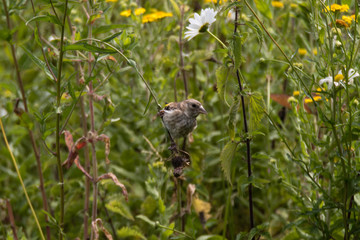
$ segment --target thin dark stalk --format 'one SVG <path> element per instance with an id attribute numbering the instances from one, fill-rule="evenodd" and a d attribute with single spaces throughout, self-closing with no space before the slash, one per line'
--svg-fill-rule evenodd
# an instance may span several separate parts
<path id="1" fill-rule="evenodd" d="M 37 169 L 39 177 L 39 187 L 41 192 L 43 203 L 43 205 L 44 211 L 49 212 L 48 210 L 48 206 L 46 194 L 44 185 L 44 181 L 40 156 L 40 153 L 35 140 L 32 130 L 28 129 L 28 131 L 35 157 L 37 165 Z M 14 44 L 10 44 L 13 60 L 15 66 L 17 83 L 20 89 L 24 106 L 25 112 L 28 112 L 27 99 L 25 93 L 24 87 L 18 63 Z M 3 0 L 3 4 L 6 17 L 7 25 L 8 29 L 11 30 L 10 18 L 5 0 Z M 51 235 L 50 232 L 50 227 L 46 225 L 46 235 L 48 240 L 50 240 Z M 45 215 L 45 222 L 48 223 L 48 217 L 49 216 Z"/>
<path id="2" fill-rule="evenodd" d="M 179 37 L 179 48 L 180 62 L 180 66 L 181 74 L 183 79 L 185 94 L 185 99 L 189 98 L 188 97 L 188 86 L 186 77 L 186 73 L 184 68 L 183 53 L 183 41 L 182 37 L 183 27 L 184 6 L 185 5 L 181 5 L 180 8 L 180 19 L 179 26 L 180 24 Z"/>
<path id="3" fill-rule="evenodd" d="M 107 219 L 108 222 L 111 228 L 112 232 L 113 235 L 112 235 L 115 240 L 119 239 L 117 237 L 117 236 L 115 227 L 111 218 L 108 210 L 105 206 L 106 201 L 106 197 L 107 193 L 105 189 L 104 195 L 99 194 L 101 200 L 103 204 L 103 208 L 104 208 Z"/>
<path id="4" fill-rule="evenodd" d="M 244 129 L 246 137 L 246 155 L 248 170 L 248 175 L 249 179 L 252 175 L 251 162 L 251 155 L 250 140 L 248 134 L 249 131 L 247 122 L 245 106 L 245 100 L 243 95 L 241 95 L 242 114 L 243 116 Z M 252 189 L 252 183 L 250 183 L 249 186 L 248 190 L 249 194 L 249 205 L 250 217 L 250 228 L 252 229 L 254 226 L 253 208 Z M 240 78 L 240 73 L 238 69 L 236 71 L 237 79 L 240 91 L 242 93 L 243 89 Z M 234 35 L 237 31 L 237 21 L 238 17 L 237 6 L 235 9 L 235 14 Z"/>
<path id="5" fill-rule="evenodd" d="M 60 127 L 61 111 L 60 107 L 61 101 L 61 79 L 64 51 L 63 52 L 64 39 L 65 23 L 67 12 L 68 0 L 65 1 L 64 15 L 62 21 L 61 33 L 60 44 L 59 56 L 58 67 L 57 86 L 57 102 L 56 107 L 57 105 L 56 114 L 56 154 L 58 170 L 60 187 L 60 218 L 59 225 L 62 230 L 64 226 L 64 217 L 65 213 L 64 204 L 65 204 L 64 199 L 64 180 L 61 160 L 60 147 Z M 62 240 L 63 238 L 62 233 L 60 230 L 59 235 L 59 239 Z"/>
<path id="6" fill-rule="evenodd" d="M 95 142 L 91 141 L 92 164 L 93 171 L 93 193 L 92 214 L 92 222 L 95 222 L 97 217 L 97 204 L 98 190 L 97 181 L 98 175 L 97 164 L 96 153 Z M 95 126 L 94 113 L 93 98 L 94 94 L 92 81 L 90 81 L 89 84 L 89 99 L 90 121 L 90 128 L 91 133 L 95 133 Z M 91 77 L 91 73 L 92 73 L 91 69 L 92 56 L 91 52 L 89 52 L 88 57 L 88 67 L 89 77 Z M 88 31 L 88 38 L 91 39 L 92 38 L 92 24 L 89 24 Z M 91 0 L 90 1 L 91 2 L 88 1 L 88 12 L 91 16 L 92 10 L 92 4 Z M 94 229 L 92 227 L 91 234 L 91 240 L 94 239 L 95 235 Z M 93 42 L 90 40 L 89 44 L 90 42 L 90 44 Z"/>
<path id="7" fill-rule="evenodd" d="M 17 234 L 16 232 L 16 228 L 15 221 L 12 208 L 9 200 L 6 200 L 7 209 L 8 213 L 8 216 L 10 221 L 11 227 L 13 234 L 14 239 L 17 240 L 18 240 Z"/>

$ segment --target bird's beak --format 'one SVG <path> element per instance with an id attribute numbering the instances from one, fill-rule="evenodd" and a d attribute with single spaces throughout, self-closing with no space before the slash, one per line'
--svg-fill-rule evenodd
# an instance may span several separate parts
<path id="1" fill-rule="evenodd" d="M 200 105 L 199 112 L 203 114 L 207 114 L 207 112 L 202 105 L 201 107 Z"/>

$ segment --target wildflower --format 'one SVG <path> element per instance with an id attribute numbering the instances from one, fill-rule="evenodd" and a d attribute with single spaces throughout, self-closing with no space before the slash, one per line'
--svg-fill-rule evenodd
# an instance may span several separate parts
<path id="1" fill-rule="evenodd" d="M 190 25 L 186 27 L 189 30 L 185 32 L 185 39 L 190 40 L 196 36 L 200 33 L 205 32 L 209 29 L 212 23 L 216 21 L 215 15 L 217 14 L 217 10 L 216 12 L 215 10 L 210 8 L 206 8 L 201 10 L 201 14 L 196 13 L 194 14 L 194 18 L 189 18 Z"/>
<path id="2" fill-rule="evenodd" d="M 106 2 L 117 2 L 119 0 L 106 0 Z"/>
<path id="3" fill-rule="evenodd" d="M 131 14 L 131 10 L 129 9 L 130 10 L 125 10 L 121 12 L 120 11 L 120 16 L 129 17 Z"/>
<path id="4" fill-rule="evenodd" d="M 137 16 L 142 14 L 147 10 L 144 8 L 137 8 L 136 10 L 135 8 L 134 14 Z"/>
<path id="5" fill-rule="evenodd" d="M 328 5 L 326 9 L 328 10 L 332 10 L 330 11 L 334 12 L 338 11 L 343 12 L 348 12 L 349 8 L 349 6 L 347 4 L 343 5 L 336 4 L 332 4 L 330 8 L 329 7 Z"/>
<path id="6" fill-rule="evenodd" d="M 300 95 L 300 91 L 293 91 L 293 96 L 299 96 Z"/>
<path id="7" fill-rule="evenodd" d="M 314 48 L 312 52 L 314 55 L 318 55 L 316 54 L 318 53 L 316 48 Z"/>
<path id="8" fill-rule="evenodd" d="M 345 78 L 343 74 L 341 69 L 335 77 L 334 75 L 334 83 L 335 87 L 339 86 L 341 84 L 345 84 L 344 79 Z M 350 69 L 348 73 L 348 82 L 346 82 L 350 85 L 352 85 L 354 81 L 354 77 L 355 78 L 360 76 L 358 72 L 357 73 L 354 69 Z M 328 89 L 331 89 L 333 84 L 333 77 L 329 76 L 325 78 L 320 80 L 319 83 L 321 85 L 325 83 L 329 84 L 328 85 Z"/>
<path id="9" fill-rule="evenodd" d="M 336 19 L 336 25 L 340 27 L 343 27 L 348 28 L 349 26 L 346 21 L 340 19 Z"/>
<path id="10" fill-rule="evenodd" d="M 208 3 L 217 3 L 217 0 L 206 0 L 203 2 Z M 227 0 L 219 0 L 219 4 L 221 4 L 225 2 L 227 2 Z"/>
<path id="11" fill-rule="evenodd" d="M 303 48 L 299 48 L 298 51 L 299 54 L 303 56 L 307 54 L 307 50 Z"/>
<path id="12" fill-rule="evenodd" d="M 321 100 L 322 99 L 321 96 L 316 95 L 318 96 L 313 96 L 313 99 L 309 98 L 307 98 L 304 100 L 306 104 L 307 103 L 312 103 L 314 99 L 315 102 L 316 100 L 316 102 Z"/>
<path id="13" fill-rule="evenodd" d="M 346 23 L 350 25 L 352 23 L 353 19 L 351 16 L 342 16 L 342 20 L 346 22 Z"/>
<path id="14" fill-rule="evenodd" d="M 161 19 L 167 17 L 172 17 L 173 15 L 173 14 L 169 12 L 158 11 L 150 14 L 148 14 L 144 15 L 142 19 L 142 23 L 153 22 Z"/>
<path id="15" fill-rule="evenodd" d="M 284 6 L 284 4 L 282 2 L 278 1 L 272 1 L 271 3 L 273 7 L 278 8 L 283 8 Z"/>
<path id="16" fill-rule="evenodd" d="M 355 14 L 354 14 L 350 16 L 355 22 Z"/>
<path id="17" fill-rule="evenodd" d="M 297 104 L 298 102 L 299 101 L 295 98 L 291 96 L 292 97 L 290 97 L 286 100 L 290 103 L 293 102 Z"/>
<path id="18" fill-rule="evenodd" d="M 294 3 L 291 3 L 290 6 L 292 8 L 298 8 L 298 5 Z"/>

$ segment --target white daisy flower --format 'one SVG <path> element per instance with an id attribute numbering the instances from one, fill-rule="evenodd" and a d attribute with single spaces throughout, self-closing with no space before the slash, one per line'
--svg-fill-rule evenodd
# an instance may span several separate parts
<path id="1" fill-rule="evenodd" d="M 347 82 L 343 81 L 345 77 L 344 76 L 342 73 L 341 69 L 336 76 L 334 78 L 334 83 L 335 87 L 337 87 L 341 84 L 343 85 Z M 360 75 L 360 74 L 353 69 L 350 69 L 348 73 L 348 84 L 351 85 L 353 84 L 354 80 L 355 77 L 359 77 Z M 319 83 L 321 85 L 325 83 L 329 84 L 328 85 L 328 89 L 331 89 L 333 84 L 333 77 L 329 76 L 325 78 L 320 80 Z"/>
<path id="2" fill-rule="evenodd" d="M 194 14 L 194 18 L 189 18 L 190 25 L 187 26 L 188 31 L 185 32 L 185 39 L 190 40 L 196 36 L 200 33 L 205 32 L 209 29 L 212 23 L 216 21 L 215 17 L 217 13 L 214 9 L 208 8 L 201 10 L 201 14 L 196 13 Z"/>

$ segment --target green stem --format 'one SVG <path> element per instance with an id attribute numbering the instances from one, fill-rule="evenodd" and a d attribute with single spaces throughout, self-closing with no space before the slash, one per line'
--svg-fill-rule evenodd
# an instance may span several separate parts
<path id="1" fill-rule="evenodd" d="M 9 145 L 8 142 L 3 125 L 2 120 L 2 118 L 0 118 L 0 125 L 1 129 L 4 139 L 6 146 L 9 152 L 13 163 L 18 176 L 20 182 L 26 197 L 27 201 L 29 205 L 34 218 L 40 234 L 42 240 L 45 240 L 44 234 L 43 233 L 39 222 L 37 217 L 30 200 L 25 186 L 22 178 L 20 172 L 13 154 Z"/>
<path id="2" fill-rule="evenodd" d="M 228 49 L 227 47 L 218 37 L 208 30 L 206 31 L 219 42 L 223 47 L 223 48 Z"/>
<path id="3" fill-rule="evenodd" d="M 63 52 L 64 38 L 65 24 L 66 16 L 67 12 L 68 0 L 66 0 L 65 3 L 64 14 L 62 22 L 61 33 L 60 43 L 59 58 L 58 65 L 57 88 L 57 102 L 56 107 L 57 105 L 56 112 L 57 115 L 56 120 L 56 152 L 58 172 L 59 176 L 60 188 L 60 218 L 59 225 L 62 230 L 64 226 L 64 217 L 65 213 L 64 206 L 64 180 L 62 166 L 61 162 L 60 145 L 60 125 L 61 111 L 60 107 L 61 101 L 61 79 L 63 60 L 64 50 Z M 63 239 L 62 232 L 63 231 L 59 231 L 59 239 L 61 240 Z"/>
<path id="4" fill-rule="evenodd" d="M 170 228 L 157 223 L 156 226 L 164 229 L 170 230 L 174 232 L 182 235 L 191 239 L 195 239 L 193 237 L 183 232 L 179 231 L 175 229 Z"/>

